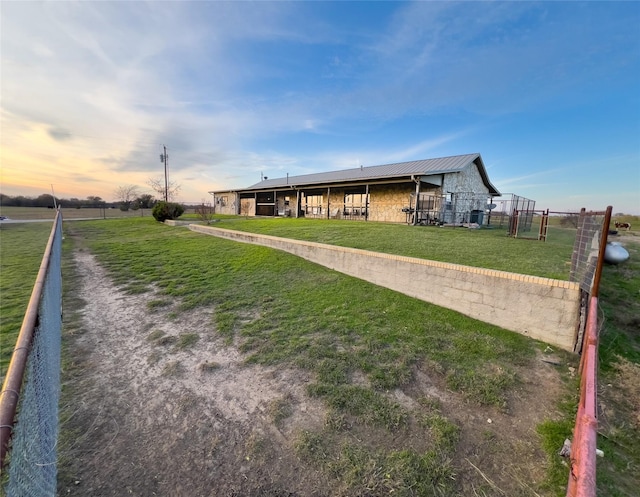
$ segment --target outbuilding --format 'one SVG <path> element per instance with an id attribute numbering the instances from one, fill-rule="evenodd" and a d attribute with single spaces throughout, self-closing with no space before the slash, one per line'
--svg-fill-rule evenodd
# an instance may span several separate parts
<path id="1" fill-rule="evenodd" d="M 500 192 L 490 182 L 480 153 L 470 154 L 332 171 L 328 172 L 278 178 L 267 178 L 242 190 L 211 191 L 216 214 L 240 214 L 250 216 L 273 216 L 342 219 L 419 224 L 482 224 L 493 197 L 500 196 Z"/>

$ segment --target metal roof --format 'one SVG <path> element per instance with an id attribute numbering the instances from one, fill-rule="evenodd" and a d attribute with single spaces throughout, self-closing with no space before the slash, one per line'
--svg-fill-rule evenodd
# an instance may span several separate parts
<path id="1" fill-rule="evenodd" d="M 403 178 L 409 179 L 413 176 L 424 176 L 438 174 L 460 172 L 474 161 L 491 195 L 500 195 L 499 191 L 490 183 L 483 163 L 479 153 L 471 154 L 405 162 L 340 170 L 281 178 L 266 179 L 239 191 L 248 191 L 308 187 L 341 183 Z"/>

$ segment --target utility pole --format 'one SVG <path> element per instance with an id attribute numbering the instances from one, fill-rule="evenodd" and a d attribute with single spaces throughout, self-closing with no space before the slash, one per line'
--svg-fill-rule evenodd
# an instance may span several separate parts
<path id="1" fill-rule="evenodd" d="M 164 162 L 164 168 L 165 188 L 165 202 L 168 202 L 168 176 L 167 169 L 168 157 L 165 144 L 163 147 L 164 153 L 160 155 L 160 158 L 161 162 Z"/>

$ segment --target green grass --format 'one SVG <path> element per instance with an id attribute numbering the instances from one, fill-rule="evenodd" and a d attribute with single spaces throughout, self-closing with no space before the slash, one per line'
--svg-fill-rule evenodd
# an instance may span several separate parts
<path id="1" fill-rule="evenodd" d="M 171 309 L 176 314 L 202 305 L 215 306 L 214 322 L 217 332 L 248 354 L 248 362 L 264 364 L 290 364 L 310 371 L 314 379 L 308 386 L 308 394 L 322 399 L 330 409 L 325 432 L 307 435 L 311 441 L 317 434 L 324 439 L 319 448 L 326 456 L 320 467 L 346 485 L 345 493 L 363 492 L 362 481 L 369 482 L 377 491 L 409 496 L 414 490 L 444 496 L 453 488 L 454 468 L 452 461 L 459 429 L 435 408 L 417 414 L 391 400 L 387 392 L 410 383 L 415 365 L 424 364 L 450 388 L 466 397 L 471 405 L 487 405 L 505 408 L 512 388 L 518 384 L 517 368 L 531 363 L 537 344 L 526 338 L 331 271 L 277 251 L 204 236 L 181 229 L 172 229 L 143 217 L 127 220 L 66 223 L 65 227 L 95 253 L 117 283 L 131 293 L 143 293 L 157 287 L 161 293 L 150 302 L 149 310 Z M 503 231 L 451 229 L 337 221 L 225 218 L 215 225 L 342 245 L 551 277 L 566 277 L 572 239 L 571 230 L 558 230 L 548 243 L 509 239 Z M 386 450 L 346 443 L 340 433 L 354 423 L 393 433 L 402 432 L 414 418 L 434 442 L 434 450 Z M 562 420 L 544 423 L 539 430 L 551 459 L 573 421 L 570 407 Z M 622 353 L 633 359 L 639 350 L 632 333 L 616 333 L 603 342 L 602 358 L 612 358 Z M 156 345 L 171 345 L 176 349 L 191 347 L 198 338 L 194 333 L 173 337 L 156 330 L 147 338 Z M 629 294 L 638 295 L 637 284 L 621 265 L 612 299 L 629 303 Z M 566 469 L 552 461 L 549 489 L 557 489 L 566 484 Z M 634 442 L 633 433 L 617 425 L 606 442 L 613 445 Z M 10 230 L 43 227 L 41 251 L 35 259 L 34 278 L 51 227 L 47 224 L 11 225 Z M 269 408 L 273 423 L 284 422 L 291 407 L 285 399 Z M 175 360 L 163 366 L 162 375 L 179 376 L 183 367 Z M 609 491 L 614 486 L 615 471 L 598 476 Z M 5 281 L 5 256 L 6 224 L 3 228 L 2 277 Z M 364 375 L 366 385 L 352 383 L 354 374 Z M 630 314 L 621 321 L 628 329 L 635 325 Z M 618 308 L 604 309 L 612 320 L 619 315 Z M 616 369 L 605 361 L 602 367 L 614 376 Z M 624 457 L 610 463 L 619 472 Z M 218 364 L 202 366 L 202 371 L 214 371 Z M 149 359 L 151 365 L 161 360 L 158 354 Z M 299 447 L 300 457 L 308 457 L 307 450 Z"/>
<path id="2" fill-rule="evenodd" d="M 628 261 L 620 265 L 604 265 L 601 282 L 599 304 L 600 336 L 598 378 L 599 420 L 597 445 L 605 454 L 604 458 L 597 458 L 597 494 L 612 497 L 635 497 L 640 484 L 640 333 L 640 243 L 629 242 L 625 244 L 631 256 Z M 566 437 L 571 439 L 577 410 L 576 396 L 568 395 L 557 408 L 562 415 L 554 420 L 547 420 L 538 427 L 549 462 L 549 470 L 545 488 L 559 496 L 564 495 L 568 479 L 567 468 L 557 454 Z M 575 379 L 571 390 L 577 392 L 579 379 Z"/>
<path id="3" fill-rule="evenodd" d="M 559 403 L 558 410 L 561 415 L 553 419 L 547 419 L 537 426 L 537 431 L 541 438 L 543 447 L 547 456 L 547 473 L 543 488 L 549 491 L 553 495 L 560 497 L 565 495 L 569 476 L 566 461 L 557 454 L 567 438 L 572 439 L 572 435 L 577 411 L 576 403 L 579 393 L 579 380 L 577 377 L 572 383 L 573 387 L 568 390 L 570 393 Z"/>
<path id="4" fill-rule="evenodd" d="M 540 344 L 524 337 L 310 263 L 292 255 L 270 249 L 202 235 L 138 218 L 114 221 L 73 222 L 66 227 L 73 238 L 82 239 L 121 288 L 157 289 L 153 302 L 169 302 L 175 315 L 203 305 L 214 309 L 213 324 L 220 335 L 244 351 L 248 363 L 299 367 L 309 372 L 312 379 L 307 388 L 308 395 L 321 399 L 329 409 L 324 432 L 300 434 L 297 452 L 307 461 L 323 455 L 317 462 L 324 473 L 338 479 L 345 495 L 366 494 L 373 487 L 372 495 L 392 492 L 396 495 L 448 495 L 455 486 L 455 454 L 459 429 L 432 405 L 417 412 L 397 403 L 389 393 L 411 383 L 415 367 L 424 368 L 468 401 L 470 409 L 484 405 L 504 409 L 519 381 L 518 370 L 531 365 Z M 375 248 L 394 252 L 393 247 L 410 248 L 433 260 L 429 247 L 442 258 L 445 252 L 434 247 L 448 236 L 458 240 L 457 252 L 468 263 L 493 260 L 504 270 L 519 264 L 512 261 L 545 248 L 545 243 L 511 239 L 495 230 L 468 231 L 357 223 L 347 223 L 355 229 L 351 239 L 363 245 L 361 238 L 382 239 Z M 389 438 L 406 432 L 416 421 L 433 443 L 429 448 L 404 450 L 347 443 L 343 432 L 350 426 L 364 426 Z M 337 239 L 335 224 L 313 221 L 315 228 L 296 221 L 307 238 Z M 281 423 L 288 417 L 288 404 L 271 405 L 272 422 Z M 174 361 L 164 366 L 163 375 L 181 375 L 181 365 Z M 159 345 L 167 336 L 153 333 L 148 339 Z M 448 252 L 449 262 L 461 262 Z M 179 336 L 170 343 L 178 348 Z"/>
<path id="5" fill-rule="evenodd" d="M 301 457 L 314 459 L 324 471 L 341 479 L 348 489 L 363 493 L 362 482 L 369 482 L 379 490 L 408 496 L 418 489 L 427 494 L 444 495 L 451 490 L 455 470 L 450 458 L 457 439 L 457 428 L 436 410 L 416 415 L 389 400 L 385 392 L 410 381 L 413 366 L 423 361 L 451 387 L 476 404 L 503 406 L 518 378 L 513 368 L 530 363 L 536 343 L 447 310 L 424 304 L 268 249 L 238 244 L 165 227 L 146 218 L 128 220 L 66 223 L 65 228 L 80 235 L 108 269 L 112 277 L 131 292 L 146 292 L 155 284 L 163 297 L 149 306 L 155 310 L 175 302 L 180 306 L 176 313 L 202 305 L 214 305 L 217 330 L 231 342 L 236 338 L 252 362 L 271 364 L 291 363 L 315 374 L 308 392 L 323 399 L 331 408 L 326 432 L 300 434 L 296 447 Z M 547 243 L 509 239 L 501 230 L 466 230 L 321 220 L 249 219 L 233 217 L 219 220 L 217 226 L 285 236 L 549 277 L 567 277 L 572 230 L 553 230 Z M 632 416 L 637 415 L 637 398 L 620 372 L 621 364 L 640 365 L 640 250 L 628 245 L 633 258 L 623 265 L 605 267 L 601 290 L 601 310 L 604 320 L 600 348 L 600 392 L 608 408 L 600 419 L 598 447 L 605 451 L 605 459 L 598 459 L 598 493 L 603 495 L 632 496 L 640 485 L 640 434 Z M 4 372 L 27 304 L 51 227 L 50 223 L 2 224 L 0 236 L 0 341 L 0 373 Z M 435 442 L 437 451 L 384 451 L 345 443 L 338 435 L 354 419 L 395 433 L 414 415 Z M 561 418 L 541 424 L 538 430 L 552 465 L 546 487 L 556 495 L 563 495 L 568 472 L 555 455 L 574 422 L 575 404 L 570 397 L 559 407 Z M 179 339 L 155 332 L 148 338 L 156 344 L 176 345 Z M 171 361 L 162 372 L 168 376 L 181 374 L 180 363 Z M 368 384 L 361 387 L 350 382 L 355 372 L 364 374 Z M 66 279 L 65 308 L 75 298 Z M 65 313 L 65 333 L 75 333 L 76 327 Z M 74 360 L 66 357 L 63 368 L 73 370 Z M 202 371 L 214 371 L 218 364 L 204 365 Z"/>
<path id="6" fill-rule="evenodd" d="M 0 383 L 4 378 L 20 329 L 52 227 L 50 222 L 34 223 L 4 224 L 0 226 L 0 377 Z"/>
<path id="7" fill-rule="evenodd" d="M 408 417 L 408 412 L 398 404 L 390 400 L 377 391 L 356 385 L 339 385 L 313 384 L 308 387 L 307 391 L 310 396 L 323 398 L 330 407 L 340 412 L 353 416 L 362 424 L 366 425 L 383 427 L 389 430 L 395 430 L 406 425 Z"/>
<path id="8" fill-rule="evenodd" d="M 320 468 L 339 481 L 343 495 L 389 495 L 406 496 L 427 495 L 440 496 L 451 495 L 454 486 L 455 474 L 452 462 L 437 446 L 422 453 L 414 450 L 377 450 L 347 442 L 340 443 L 331 432 L 318 433 L 303 431 L 298 436 L 295 442 L 295 450 L 299 457 Z"/>
<path id="9" fill-rule="evenodd" d="M 338 437 L 344 427 L 354 423 L 393 433 L 404 430 L 414 414 L 387 396 L 387 392 L 410 383 L 414 367 L 422 362 L 437 371 L 449 388 L 458 391 L 473 404 L 503 407 L 517 379 L 514 369 L 532 361 L 537 343 L 521 336 L 310 263 L 291 255 L 262 247 L 232 242 L 140 220 L 124 220 L 116 222 L 77 222 L 67 228 L 75 235 L 83 237 L 116 282 L 125 287 L 135 285 L 159 288 L 155 301 L 174 301 L 179 312 L 205 304 L 215 307 L 214 321 L 227 341 L 236 341 L 251 363 L 296 366 L 310 371 L 314 379 L 308 386 L 308 395 L 322 399 L 332 412 L 326 428 L 330 437 Z M 362 477 L 374 480 L 380 489 L 406 496 L 413 485 L 445 494 L 452 484 L 453 467 L 450 459 L 455 451 L 457 429 L 441 413 L 422 414 L 419 421 L 439 447 L 434 451 L 390 451 L 338 443 L 325 470 L 350 486 Z M 286 419 L 289 406 L 284 401 L 270 407 L 273 421 L 279 423 Z M 358 474 L 360 464 L 378 466 L 391 476 L 378 479 L 376 474 Z M 181 374 L 177 363 L 169 363 L 162 372 L 169 376 Z M 356 372 L 367 380 L 365 386 L 351 382 Z M 166 336 L 153 333 L 149 338 L 159 345 Z"/>
<path id="10" fill-rule="evenodd" d="M 176 349 L 186 349 L 191 347 L 195 345 L 199 341 L 200 337 L 197 333 L 184 333 L 179 335 L 176 344 Z"/>
<path id="11" fill-rule="evenodd" d="M 640 243 L 626 243 L 631 258 L 619 266 L 605 266 L 602 276 L 600 294 L 600 309 L 603 326 L 600 333 L 598 390 L 600 402 L 607 407 L 599 414 L 598 447 L 605 452 L 605 457 L 597 460 L 597 477 L 598 495 L 617 497 L 629 497 L 637 495 L 640 486 L 640 277 Z"/>
<path id="12" fill-rule="evenodd" d="M 215 305 L 215 320 L 224 336 L 240 338 L 241 349 L 249 355 L 249 361 L 264 364 L 291 363 L 317 372 L 320 385 L 340 385 L 346 383 L 350 374 L 357 370 L 364 372 L 374 389 L 389 390 L 408 382 L 415 361 L 426 359 L 435 363 L 453 388 L 482 404 L 503 405 L 506 392 L 516 379 L 512 371 L 513 365 L 525 364 L 534 354 L 535 342 L 493 326 L 326 269 L 291 255 L 263 247 L 236 243 L 137 219 L 104 222 L 74 222 L 67 228 L 82 235 L 116 282 L 124 286 L 142 283 L 159 287 L 158 300 L 176 300 L 182 311 L 202 305 Z"/>
<path id="13" fill-rule="evenodd" d="M 559 279 L 568 279 L 575 229 L 550 228 L 547 242 L 510 238 L 505 230 L 485 228 L 477 230 L 462 228 L 423 227 L 394 224 L 357 222 L 351 221 L 284 218 L 261 218 L 225 217 L 215 222 L 215 227 L 224 228 L 336 245 L 433 260 Z"/>

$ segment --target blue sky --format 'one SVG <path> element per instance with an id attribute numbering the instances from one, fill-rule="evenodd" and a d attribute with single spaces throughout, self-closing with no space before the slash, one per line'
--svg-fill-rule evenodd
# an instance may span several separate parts
<path id="1" fill-rule="evenodd" d="M 555 210 L 602 209 L 612 204 L 615 212 L 640 213 L 640 2 L 158 2 L 1 2 L 1 193 L 39 195 L 54 187 L 58 196 L 84 198 L 93 194 L 112 201 L 116 187 L 133 183 L 146 191 L 149 178 L 162 178 L 161 144 L 168 145 L 170 178 L 182 185 L 180 200 L 196 202 L 207 198 L 210 190 L 248 186 L 260 180 L 260 174 L 274 177 L 477 152 L 481 153 L 491 180 L 503 193 L 514 193 L 536 200 L 537 207 Z"/>

